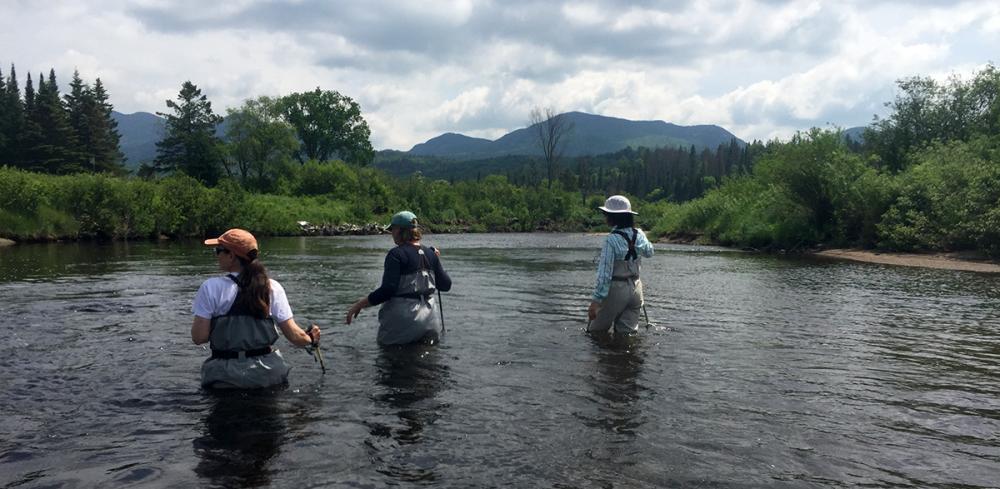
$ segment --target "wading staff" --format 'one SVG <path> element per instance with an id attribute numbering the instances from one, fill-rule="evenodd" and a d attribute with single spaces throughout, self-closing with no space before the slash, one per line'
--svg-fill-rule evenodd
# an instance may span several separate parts
<path id="1" fill-rule="evenodd" d="M 441 321 L 442 329 L 442 333 L 444 333 L 445 329 L 445 325 L 443 311 L 443 304 L 441 292 L 438 288 L 437 293 L 439 300 L 438 307 L 439 305 L 439 310 Z"/>
<path id="2" fill-rule="evenodd" d="M 318 361 L 321 367 L 323 375 L 326 371 L 325 362 L 321 352 L 320 345 L 318 341 L 316 341 L 305 347 L 308 352 L 314 356 L 314 362 Z M 317 327 L 316 326 L 315 322 L 308 327 L 305 332 L 307 333 L 312 330 L 313 327 Z"/>
<path id="3" fill-rule="evenodd" d="M 439 311 L 441 321 L 442 331 L 442 335 L 445 331 L 445 324 L 443 312 L 443 302 L 441 293 L 440 289 L 437 289 L 437 293 L 439 301 L 438 303 Z M 435 247 L 431 246 L 430 249 L 436 256 L 440 256 L 440 253 Z"/>

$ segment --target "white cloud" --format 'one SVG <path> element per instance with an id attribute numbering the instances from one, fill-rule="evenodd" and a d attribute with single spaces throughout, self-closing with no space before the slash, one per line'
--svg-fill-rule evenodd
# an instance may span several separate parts
<path id="1" fill-rule="evenodd" d="M 200 86 L 220 113 L 248 98 L 321 88 L 337 90 L 361 103 L 376 147 L 405 149 L 448 130 L 491 139 L 524 125 L 531 107 L 552 107 L 636 119 L 660 119 L 680 124 L 720 124 L 744 139 L 765 139 L 828 123 L 850 126 L 867 122 L 891 93 L 896 79 L 916 75 L 965 75 L 997 55 L 992 48 L 1000 37 L 1000 6 L 994 2 L 851 2 L 723 0 L 657 3 L 608 0 L 533 2 L 519 0 L 347 1 L 332 3 L 316 0 L 278 2 L 246 0 L 208 4 L 194 0 L 109 0 L 101 2 L 0 2 L 0 40 L 9 59 L 0 59 L 5 74 L 15 62 L 22 85 L 26 74 L 54 70 L 65 85 L 75 67 L 88 82 L 100 76 L 120 111 L 161 111 L 186 79 Z"/>

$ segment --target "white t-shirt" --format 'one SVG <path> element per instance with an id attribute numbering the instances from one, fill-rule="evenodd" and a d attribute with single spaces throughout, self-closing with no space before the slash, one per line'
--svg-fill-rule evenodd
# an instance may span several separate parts
<path id="1" fill-rule="evenodd" d="M 192 311 L 195 316 L 207 319 L 224 315 L 228 312 L 234 302 L 238 292 L 238 285 L 227 276 L 210 278 L 200 286 L 193 303 Z M 278 324 L 294 317 L 287 299 L 286 294 L 282 286 L 273 279 L 269 279 L 270 283 L 270 309 L 271 315 Z"/>

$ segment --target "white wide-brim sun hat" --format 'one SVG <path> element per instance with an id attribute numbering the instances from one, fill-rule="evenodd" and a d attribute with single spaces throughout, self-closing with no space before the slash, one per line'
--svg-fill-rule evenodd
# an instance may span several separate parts
<path id="1" fill-rule="evenodd" d="M 632 211 L 630 201 L 625 197 L 621 195 L 614 195 L 605 200 L 605 206 L 597 207 L 602 211 L 610 213 L 630 213 L 634 215 L 638 215 L 637 212 Z"/>

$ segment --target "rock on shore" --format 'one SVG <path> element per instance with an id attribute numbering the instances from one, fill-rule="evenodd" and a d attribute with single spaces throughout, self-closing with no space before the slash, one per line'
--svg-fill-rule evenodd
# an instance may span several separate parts
<path id="1" fill-rule="evenodd" d="M 3 247 L 15 245 L 16 243 L 15 241 L 3 238 L 0 238 L 0 247 Z"/>
<path id="2" fill-rule="evenodd" d="M 387 227 L 383 225 L 375 223 L 369 223 L 362 225 L 352 224 L 328 225 L 314 225 L 305 221 L 299 221 L 298 223 L 304 235 L 313 236 L 329 236 L 352 235 L 373 235 L 384 234 L 388 232 Z"/>

